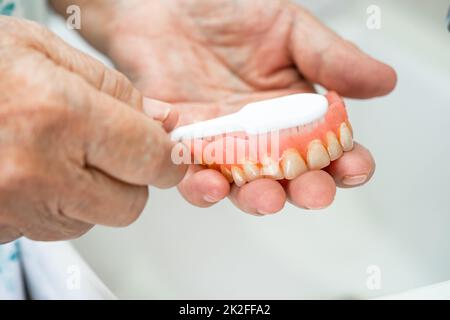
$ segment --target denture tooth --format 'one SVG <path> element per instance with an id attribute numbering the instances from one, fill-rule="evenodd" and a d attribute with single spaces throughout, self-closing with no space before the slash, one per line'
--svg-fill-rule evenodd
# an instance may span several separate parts
<path id="1" fill-rule="evenodd" d="M 353 149 L 353 140 L 351 132 L 349 128 L 346 123 L 342 123 L 340 127 L 340 133 L 339 131 L 340 137 L 340 143 L 342 146 L 344 151 L 349 151 Z"/>
<path id="2" fill-rule="evenodd" d="M 232 166 L 231 171 L 232 176 L 235 183 L 238 187 L 240 187 L 244 185 L 247 182 L 244 173 L 241 168 L 234 166 Z"/>
<path id="3" fill-rule="evenodd" d="M 252 181 L 257 179 L 262 176 L 261 175 L 260 168 L 253 162 L 249 160 L 248 160 L 243 163 L 243 167 L 244 173 L 248 181 Z"/>
<path id="4" fill-rule="evenodd" d="M 343 150 L 337 139 L 337 138 L 333 132 L 328 132 L 326 136 L 327 142 L 327 150 L 330 157 L 330 160 L 333 161 L 341 157 L 343 153 Z"/>
<path id="5" fill-rule="evenodd" d="M 330 158 L 327 151 L 323 145 L 322 144 L 320 140 L 313 140 L 309 145 L 307 155 L 307 159 L 308 167 L 312 170 L 318 170 L 323 168 L 329 165 L 330 163 Z"/>
<path id="6" fill-rule="evenodd" d="M 283 172 L 286 179 L 291 180 L 297 177 L 308 170 L 307 166 L 305 162 L 299 153 L 294 149 L 289 149 L 284 152 L 283 158 L 281 162 L 281 167 Z"/>
<path id="7" fill-rule="evenodd" d="M 228 181 L 230 183 L 234 182 L 233 181 L 233 177 L 231 171 L 226 166 L 222 165 L 221 164 L 220 169 L 221 172 Z"/>
<path id="8" fill-rule="evenodd" d="M 263 176 L 277 180 L 285 179 L 282 171 L 277 162 L 275 162 L 272 158 L 268 157 L 265 157 L 262 161 L 263 166 L 261 172 Z"/>
<path id="9" fill-rule="evenodd" d="M 354 134 L 352 126 L 350 122 L 346 122 L 347 125 L 350 130 L 352 138 L 353 138 Z"/>

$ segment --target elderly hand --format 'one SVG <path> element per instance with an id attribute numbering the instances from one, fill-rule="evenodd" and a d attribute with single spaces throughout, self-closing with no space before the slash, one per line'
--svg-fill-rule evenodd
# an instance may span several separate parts
<path id="1" fill-rule="evenodd" d="M 176 104 L 183 124 L 233 112 L 248 102 L 293 93 L 314 91 L 313 84 L 319 84 L 344 96 L 359 98 L 368 98 L 389 93 L 395 87 L 396 75 L 392 68 L 371 58 L 327 28 L 302 8 L 286 0 L 238 0 L 234 1 L 214 0 L 170 0 L 164 1 L 118 0 L 113 2 L 89 1 L 84 10 L 85 28 L 81 31 L 89 41 L 108 54 L 122 71 L 130 77 L 137 87 L 147 95 Z M 369 151 L 357 143 L 355 149 L 347 153 L 325 170 L 308 172 L 282 186 L 278 181 L 260 179 L 247 184 L 240 188 L 234 185 L 230 188 L 226 179 L 218 172 L 191 166 L 188 174 L 179 186 L 179 190 L 189 202 L 201 207 L 210 206 L 228 195 L 235 204 L 244 211 L 254 214 L 270 214 L 280 210 L 287 199 L 301 208 L 318 209 L 328 206 L 334 199 L 336 186 L 353 187 L 366 183 L 373 174 L 375 165 Z"/>
<path id="2" fill-rule="evenodd" d="M 142 107 L 142 96 L 122 74 L 106 68 L 95 60 L 70 47 L 48 30 L 36 24 L 12 18 L 0 17 L 0 243 L 8 242 L 22 235 L 35 240 L 58 240 L 76 237 L 87 231 L 92 225 L 125 226 L 134 221 L 143 209 L 147 198 L 147 185 L 166 187 L 177 184 L 184 174 L 186 168 L 173 165 L 170 159 L 172 145 L 161 123 L 150 118 L 137 110 Z M 147 109 L 159 106 L 158 102 L 147 101 Z"/>

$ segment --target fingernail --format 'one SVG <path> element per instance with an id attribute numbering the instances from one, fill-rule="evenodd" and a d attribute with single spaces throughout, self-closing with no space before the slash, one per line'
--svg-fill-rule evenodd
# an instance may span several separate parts
<path id="1" fill-rule="evenodd" d="M 157 100 L 146 98 L 144 96 L 143 103 L 143 109 L 145 113 L 146 114 L 156 120 L 158 120 L 162 122 L 167 119 L 171 111 L 171 105 L 167 103 Z"/>
<path id="2" fill-rule="evenodd" d="M 255 217 L 261 217 L 259 218 L 267 216 L 269 214 L 264 214 L 259 212 L 261 211 L 258 211 L 254 213 L 247 213 Z"/>
<path id="3" fill-rule="evenodd" d="M 211 203 L 216 203 L 221 200 L 220 198 L 219 200 L 217 196 L 209 195 L 205 195 L 203 198 L 206 202 Z"/>
<path id="4" fill-rule="evenodd" d="M 325 209 L 329 206 L 327 205 L 325 206 L 308 206 L 304 207 L 304 209 L 309 210 L 316 211 Z"/>
<path id="5" fill-rule="evenodd" d="M 257 214 L 265 216 L 268 215 L 273 215 L 279 211 L 268 210 L 264 209 L 257 209 Z"/>
<path id="6" fill-rule="evenodd" d="M 342 181 L 342 183 L 348 186 L 354 186 L 362 184 L 366 181 L 368 176 L 366 175 L 358 175 L 354 176 L 345 176 Z"/>

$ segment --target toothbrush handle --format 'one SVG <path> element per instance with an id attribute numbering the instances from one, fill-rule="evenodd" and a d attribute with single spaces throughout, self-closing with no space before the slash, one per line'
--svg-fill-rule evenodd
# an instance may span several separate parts
<path id="1" fill-rule="evenodd" d="M 171 139 L 174 141 L 189 140 L 199 138 L 209 137 L 227 133 L 239 131 L 243 129 L 243 127 L 237 120 L 235 114 L 231 114 L 225 116 L 184 126 L 178 128 L 174 130 L 171 134 Z"/>

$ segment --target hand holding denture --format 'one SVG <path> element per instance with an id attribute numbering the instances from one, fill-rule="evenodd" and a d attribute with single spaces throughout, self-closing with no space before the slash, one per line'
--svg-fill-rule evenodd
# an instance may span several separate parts
<path id="1" fill-rule="evenodd" d="M 143 1 L 125 2 L 119 7 L 109 9 L 114 13 L 109 21 L 109 33 L 97 35 L 89 40 L 110 55 L 120 70 L 126 73 L 146 96 L 170 102 L 180 114 L 180 126 L 233 113 L 248 103 L 299 93 L 315 92 L 314 85 L 320 85 L 332 93 L 328 94 L 330 112 L 336 112 L 339 120 L 331 130 L 315 129 L 310 136 L 302 134 L 298 137 L 286 139 L 281 159 L 259 159 L 253 164 L 207 168 L 201 165 L 192 165 L 179 187 L 180 192 L 192 205 L 208 207 L 228 196 L 236 206 L 246 212 L 258 215 L 275 213 L 282 209 L 287 200 L 302 208 L 317 209 L 326 207 L 333 201 L 337 186 L 352 187 L 367 182 L 373 173 L 375 164 L 368 150 L 352 140 L 352 130 L 343 110 L 343 102 L 338 95 L 356 98 L 368 98 L 388 94 L 395 87 L 396 75 L 392 68 L 370 57 L 331 31 L 302 8 L 286 0 L 188 1 L 177 0 L 163 1 Z"/>

